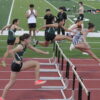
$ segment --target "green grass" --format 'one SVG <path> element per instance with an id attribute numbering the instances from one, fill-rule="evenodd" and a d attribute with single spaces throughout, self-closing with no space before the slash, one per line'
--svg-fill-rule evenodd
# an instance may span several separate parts
<path id="1" fill-rule="evenodd" d="M 37 48 L 43 50 L 44 51 L 48 51 L 49 53 L 49 55 L 37 54 L 38 53 L 32 51 L 28 49 L 27 48 L 27 52 L 26 52 L 24 57 L 29 57 L 33 58 L 31 57 L 35 58 L 33 57 L 39 58 L 37 57 L 44 58 L 48 58 L 52 57 L 52 48 L 42 48 L 39 46 L 37 46 Z M 6 50 L 7 42 L 6 44 L 7 36 L 2 36 L 1 35 L 0 40 L 4 40 L 5 41 L 0 41 L 0 47 L 1 45 L 0 50 L 1 53 L 2 52 L 1 54 L 0 52 L 0 58 L 1 57 L 3 56 Z M 44 37 L 37 37 L 37 40 L 43 41 L 44 39 Z M 52 45 L 49 46 L 52 47 Z"/>
<path id="2" fill-rule="evenodd" d="M 69 58 L 91 58 L 89 56 L 83 55 L 81 54 L 83 53 L 78 50 L 69 51 L 70 42 L 68 41 L 63 41 L 65 42 L 60 42 L 59 44 L 62 49 L 63 50 L 65 55 Z M 37 57 L 42 58 L 48 58 L 52 57 L 53 53 L 53 44 L 52 44 L 48 47 L 37 46 L 36 48 L 38 48 L 45 51 L 49 51 L 49 53 L 51 54 L 47 55 L 38 54 L 32 51 L 27 49 L 27 52 L 26 52 L 24 57 L 32 57 L 32 58 L 36 57 L 37 59 Z M 93 52 L 100 58 L 99 51 L 100 53 L 100 43 L 89 43 L 91 47 Z M 0 56 L 1 58 L 6 50 L 6 42 L 5 41 L 3 42 L 0 41 L 0 46 L 1 44 L 0 51 L 1 52 L 3 53 L 0 53 Z M 100 39 L 98 38 L 87 38 L 87 41 L 90 42 L 100 42 Z M 44 41 L 44 37 L 37 37 L 37 40 Z M 1 38 L 0 36 L 0 40 L 6 40 L 7 37 L 6 36 L 2 36 Z"/>
<path id="3" fill-rule="evenodd" d="M 70 45 L 71 44 L 67 42 L 65 43 L 60 43 L 60 47 L 61 47 L 65 55 L 69 58 L 90 58 L 90 56 L 84 55 L 83 56 L 82 52 L 76 49 L 75 49 L 72 51 L 69 50 Z M 99 46 L 100 48 L 100 40 L 99 38 L 87 38 L 88 43 L 89 41 L 92 42 L 90 41 L 94 42 L 93 41 L 95 42 L 99 42 L 99 43 L 89 43 L 90 46 L 92 51 L 96 54 L 96 57 L 97 55 L 100 59 L 100 56 L 98 55 L 100 50 Z"/>
<path id="4" fill-rule="evenodd" d="M 15 0 L 15 1 L 11 17 L 10 24 L 11 22 L 14 18 L 19 18 L 20 20 L 20 26 L 23 27 L 26 31 L 28 28 L 27 23 L 27 19 L 25 18 L 25 14 L 28 8 L 29 4 L 33 3 L 38 12 L 37 25 L 39 27 L 43 25 L 44 23 L 44 22 L 43 18 L 39 18 L 42 17 L 43 17 L 45 13 L 45 9 L 49 8 L 51 9 L 53 14 L 56 15 L 57 15 L 57 11 L 58 13 L 57 9 L 56 9 L 46 2 L 45 1 L 45 0 L 24 0 L 24 3 L 23 0 Z M 9 15 L 12 2 L 12 0 L 0 0 L 0 12 L 3 14 L 0 14 L 0 28 L 1 28 L 5 25 L 7 24 L 8 18 Z M 64 6 L 68 8 L 73 8 L 74 5 L 77 6 L 78 9 L 78 5 L 75 1 L 79 2 L 80 1 L 82 0 L 68 0 L 70 1 L 64 0 L 47 0 L 48 1 L 57 8 L 59 8 L 59 6 Z M 87 18 L 96 25 L 96 31 L 100 30 L 100 24 L 99 26 L 100 19 L 99 21 L 100 15 L 100 14 L 95 15 L 88 13 L 86 13 L 85 16 Z M 83 0 L 84 4 L 86 4 L 85 7 L 85 9 L 90 9 L 92 8 L 87 6 L 91 6 L 96 8 L 100 8 L 100 2 L 94 1 L 91 2 L 86 0 Z M 68 15 L 75 15 L 76 18 L 79 15 L 75 14 L 75 12 L 71 11 L 73 12 L 68 12 Z M 68 20 L 66 24 L 66 26 L 68 26 L 73 23 L 69 20 Z M 85 22 L 85 26 L 87 26 L 87 22 Z M 70 17 L 71 20 L 73 20 L 73 17 Z"/>
<path id="5" fill-rule="evenodd" d="M 9 14 L 11 6 L 12 0 L 0 0 L 0 29 L 7 24 Z"/>
<path id="6" fill-rule="evenodd" d="M 38 24 L 37 26 L 39 27 L 43 25 L 44 23 L 43 19 L 39 17 L 43 17 L 45 13 L 45 9 L 49 8 L 51 9 L 53 14 L 56 15 L 57 15 L 57 9 L 56 9 L 52 6 L 46 2 L 45 1 L 45 0 L 15 0 L 15 1 L 11 17 L 11 19 L 10 24 L 11 22 L 14 18 L 19 18 L 20 20 L 20 26 L 24 28 L 25 30 L 29 29 L 27 27 L 27 19 L 25 17 L 26 10 L 28 9 L 29 4 L 33 3 L 38 12 L 38 19 L 37 17 Z M 12 2 L 12 0 L 0 0 L 0 28 L 1 28 L 5 25 L 7 24 L 9 14 Z M 71 52 L 70 53 L 69 48 L 70 43 L 64 42 L 66 43 L 60 43 L 60 45 L 64 52 L 66 56 L 68 56 L 70 58 L 88 58 L 88 56 L 82 55 L 82 53 L 80 51 L 76 50 L 73 51 L 75 52 Z M 78 4 L 77 3 L 72 1 L 72 0 L 67 1 L 65 0 L 46 0 L 48 1 L 57 8 L 59 8 L 59 6 L 64 6 L 68 8 L 72 8 L 74 5 L 78 7 Z M 37 48 L 39 48 L 45 51 L 49 51 L 51 53 L 48 55 L 44 55 L 38 54 L 29 50 L 27 50 L 27 54 L 26 52 L 25 57 L 39 57 L 43 58 L 44 57 L 51 57 L 52 55 L 52 45 L 50 45 L 50 46 L 46 48 L 42 48 L 41 46 L 37 46 Z M 87 13 L 85 14 L 86 18 L 92 19 L 91 20 L 92 22 L 96 24 L 97 29 L 95 30 L 99 30 L 100 28 L 99 22 L 100 14 L 99 15 L 95 15 Z M 100 2 L 92 2 L 84 0 L 82 1 L 87 5 L 97 8 L 100 8 Z M 96 49 L 92 49 L 95 54 L 100 58 L 99 51 L 99 44 L 90 43 L 91 47 L 94 48 L 98 48 Z M 0 52 L 3 52 L 1 53 L 0 54 L 0 56 L 1 58 L 6 50 L 6 42 L 2 42 L 0 41 L 0 47 L 1 45 Z M 100 42 L 100 39 L 98 38 L 88 38 L 87 40 L 91 42 L 91 41 L 94 42 Z M 0 40 L 6 40 L 8 38 L 5 36 L 0 36 Z M 73 23 L 69 20 L 68 20 L 66 24 L 68 26 Z M 74 14 L 76 13 L 75 12 L 69 12 L 68 15 L 73 15 L 78 16 Z M 43 37 L 39 37 L 36 39 L 44 41 L 43 40 L 45 39 Z M 86 9 L 90 9 L 90 7 L 86 6 L 85 7 Z M 85 27 L 87 23 L 85 21 Z M 77 2 L 81 0 L 76 0 Z M 73 19 L 71 16 L 70 18 L 73 20 Z"/>
<path id="7" fill-rule="evenodd" d="M 77 10 L 78 8 L 78 3 L 77 2 L 81 1 L 81 0 L 51 0 L 47 0 L 56 7 L 59 8 L 61 6 L 66 6 L 64 7 L 72 9 L 74 5 L 75 7 L 76 5 Z M 99 26 L 100 20 L 100 14 L 97 14 L 85 13 L 85 18 L 90 19 L 90 22 L 93 22 L 96 26 L 96 31 L 99 31 L 100 29 L 100 24 Z M 84 2 L 86 5 L 85 4 L 85 9 L 94 9 L 89 6 L 91 6 L 97 8 L 99 8 L 100 10 L 100 1 L 98 4 L 95 0 L 95 2 L 91 2 L 91 3 L 86 1 L 87 0 L 82 0 L 82 1 L 84 1 Z M 75 17 L 79 16 L 74 12 L 74 10 L 70 12 L 67 12 L 68 15 L 75 15 Z M 87 25 L 88 21 L 83 23 L 85 24 L 85 27 L 87 27 Z M 73 19 L 75 18 L 71 17 L 69 18 L 74 21 Z"/>
<path id="8" fill-rule="evenodd" d="M 92 7 L 99 9 L 100 9 L 100 0 L 93 0 L 95 1 L 91 0 L 90 1 L 88 0 L 83 0 L 82 1 L 84 4 L 85 4 Z M 80 1 L 82 0 L 78 0 L 77 0 L 75 0 L 79 2 Z"/>
<path id="9" fill-rule="evenodd" d="M 51 9 L 53 12 L 54 15 L 57 11 L 52 8 L 51 7 L 51 6 L 46 3 L 42 0 L 24 0 L 24 2 L 23 4 L 23 0 L 15 0 L 15 2 L 12 14 L 11 20 L 12 20 L 16 17 L 20 19 L 20 26 L 24 28 L 26 31 L 28 29 L 27 24 L 27 19 L 25 18 L 25 14 L 26 12 L 29 8 L 29 4 L 34 3 L 36 10 L 37 8 L 38 15 L 37 22 L 38 24 L 37 25 L 38 27 L 42 26 L 44 22 L 42 18 L 38 18 L 41 17 L 43 17 L 45 13 L 45 9 L 47 8 L 51 8 Z M 19 14 L 19 9 L 20 7 L 20 12 Z M 19 8 L 18 7 L 19 5 Z"/>

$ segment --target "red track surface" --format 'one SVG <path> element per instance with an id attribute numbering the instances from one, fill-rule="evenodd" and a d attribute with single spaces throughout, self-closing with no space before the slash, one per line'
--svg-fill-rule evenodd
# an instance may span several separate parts
<path id="1" fill-rule="evenodd" d="M 92 59 L 72 59 L 73 64 L 76 65 L 79 76 L 83 78 L 81 79 L 85 80 L 83 81 L 85 85 L 88 89 L 89 91 L 90 89 L 91 95 L 91 100 L 99 100 L 100 98 L 100 66 L 98 66 L 97 62 L 96 62 Z M 85 99 L 86 98 L 82 99 L 85 100 Z"/>
<path id="2" fill-rule="evenodd" d="M 34 77 L 35 79 L 33 72 L 34 74 L 34 70 L 32 69 L 25 71 L 19 73 L 16 83 L 9 92 L 6 100 L 32 100 L 49 99 L 63 99 L 63 95 L 62 95 L 60 90 L 36 90 L 41 88 L 41 86 L 35 86 L 34 83 Z M 78 72 L 80 76 L 84 79 L 84 83 L 87 88 L 91 91 L 91 100 L 99 100 L 100 90 L 100 68 L 94 60 L 88 59 L 72 59 L 72 62 L 76 65 L 77 69 Z M 2 68 L 0 68 L 0 95 L 2 94 L 2 90 L 9 80 L 10 72 L 10 65 L 8 65 L 8 67 L 4 69 Z M 70 97 L 71 96 L 72 80 L 72 72 L 70 69 L 70 74 L 68 90 L 64 90 L 64 92 L 66 95 L 66 97 Z M 50 72 L 46 73 L 41 72 L 40 75 L 42 77 L 57 77 L 59 76 L 57 72 Z M 44 86 L 62 86 L 62 85 L 61 81 L 51 81 L 49 80 Z M 42 63 L 47 63 L 49 62 L 48 59 L 35 59 Z M 41 68 L 49 69 L 53 69 L 56 67 L 54 66 L 41 66 Z M 76 80 L 75 99 L 76 100 L 77 100 L 77 96 L 78 94 L 77 92 L 78 85 Z M 83 100 L 87 100 L 86 97 L 86 96 L 83 91 Z M 9 64 L 11 63 L 11 59 L 8 59 L 7 62 Z M 65 69 L 64 67 L 63 75 L 65 76 Z M 24 59 L 27 60 L 31 60 L 29 59 Z"/>

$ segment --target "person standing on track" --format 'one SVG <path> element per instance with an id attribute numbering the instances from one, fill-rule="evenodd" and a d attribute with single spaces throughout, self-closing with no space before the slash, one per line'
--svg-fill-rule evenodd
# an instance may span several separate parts
<path id="1" fill-rule="evenodd" d="M 8 33 L 7 46 L 7 51 L 5 53 L 1 62 L 3 67 L 6 67 L 6 62 L 5 61 L 8 55 L 9 55 L 9 51 L 12 49 L 13 49 L 15 43 L 18 42 L 19 39 L 15 37 L 15 34 L 16 30 L 21 30 L 23 29 L 18 26 L 19 24 L 19 20 L 18 19 L 14 19 L 12 22 L 12 24 L 4 27 L 1 31 L 1 34 L 3 34 L 3 31 L 7 29 L 8 29 Z"/>
<path id="2" fill-rule="evenodd" d="M 63 27 L 65 24 L 67 19 L 67 15 L 64 10 L 64 7 L 59 7 L 59 13 L 57 15 L 57 20 L 62 19 L 64 19 L 64 22 Z M 59 27 L 57 31 L 57 32 L 59 35 L 61 31 L 63 36 L 64 34 L 65 36 L 65 30 L 63 28 Z"/>
<path id="3" fill-rule="evenodd" d="M 26 17 L 28 21 L 29 33 L 32 37 L 33 36 L 34 39 L 32 40 L 35 41 L 35 33 L 37 21 L 37 11 L 35 9 L 33 4 L 30 4 L 29 7 L 29 9 L 26 13 Z M 32 33 L 33 33 L 33 34 L 32 35 Z"/>
<path id="4" fill-rule="evenodd" d="M 84 20 L 84 9 L 83 2 L 79 2 L 79 6 L 78 13 L 79 14 L 77 18 L 77 19 Z"/>
<path id="5" fill-rule="evenodd" d="M 29 68 L 34 68 L 35 70 L 35 83 L 33 84 L 37 85 L 41 85 L 45 83 L 46 83 L 46 81 L 40 80 L 39 79 L 39 75 L 40 71 L 39 73 L 40 67 L 40 63 L 36 61 L 32 60 L 23 62 L 23 58 L 22 60 L 23 55 L 25 52 L 27 48 L 28 48 L 33 51 L 38 52 L 36 53 L 46 54 L 46 55 L 50 53 L 46 52 L 45 52 L 35 48 L 30 44 L 31 40 L 30 36 L 29 34 L 25 34 L 21 36 L 20 37 L 20 43 L 17 47 L 10 51 L 10 53 L 14 59 L 11 66 L 11 74 L 10 79 L 8 83 L 5 87 L 3 91 L 2 97 L 0 97 L 0 100 L 5 100 L 6 96 L 7 96 L 8 92 L 13 85 L 15 84 L 17 75 L 18 75 L 18 73 L 24 70 L 31 69 Z"/>
<path id="6" fill-rule="evenodd" d="M 52 14 L 50 9 L 46 9 L 46 15 L 44 16 L 45 24 L 44 22 L 45 25 L 49 24 L 53 24 L 54 22 L 54 15 Z"/>
<path id="7" fill-rule="evenodd" d="M 95 29 L 95 25 L 93 23 L 89 23 L 88 25 L 88 29 L 84 30 L 80 31 L 82 32 L 77 32 L 73 38 L 72 43 L 70 47 L 70 50 L 73 50 L 75 48 L 83 52 L 85 52 L 89 54 L 92 58 L 96 60 L 99 64 L 100 66 L 100 61 L 98 57 L 92 52 L 89 45 L 86 40 L 86 37 L 89 32 L 93 32 Z"/>

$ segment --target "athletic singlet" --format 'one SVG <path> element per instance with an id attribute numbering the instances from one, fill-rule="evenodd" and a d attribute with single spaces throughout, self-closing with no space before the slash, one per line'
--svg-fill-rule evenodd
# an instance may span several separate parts
<path id="1" fill-rule="evenodd" d="M 82 32 L 77 32 L 79 33 L 76 33 L 74 37 L 78 38 L 77 39 L 84 34 L 80 33 Z"/>
<path id="2" fill-rule="evenodd" d="M 54 28 L 48 28 L 47 27 L 46 32 L 51 34 L 55 34 L 56 29 Z"/>
<path id="3" fill-rule="evenodd" d="M 15 35 L 16 29 L 13 30 L 9 29 L 8 34 L 8 40 L 11 40 L 15 39 Z"/>
<path id="4" fill-rule="evenodd" d="M 22 61 L 22 58 L 25 52 L 27 47 L 25 47 L 27 46 L 23 47 L 23 50 L 19 52 L 15 53 L 15 60 L 18 61 Z M 24 46 L 21 44 L 20 44 L 20 45 Z"/>
<path id="5" fill-rule="evenodd" d="M 81 42 L 83 41 L 83 34 L 81 32 L 77 32 L 79 33 L 75 34 L 74 38 L 73 36 L 73 41 L 72 41 L 74 45 L 76 45 Z"/>

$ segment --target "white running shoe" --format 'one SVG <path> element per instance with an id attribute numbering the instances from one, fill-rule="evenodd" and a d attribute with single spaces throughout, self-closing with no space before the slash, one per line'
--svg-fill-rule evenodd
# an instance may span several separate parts
<path id="1" fill-rule="evenodd" d="M 70 46 L 70 51 L 73 51 L 71 50 L 75 49 L 75 47 L 72 43 Z"/>
<path id="2" fill-rule="evenodd" d="M 84 52 L 81 53 L 84 55 L 90 55 L 88 53 Z"/>
<path id="3" fill-rule="evenodd" d="M 38 40 L 35 40 L 33 43 L 34 48 L 37 44 L 38 46 Z"/>

